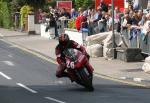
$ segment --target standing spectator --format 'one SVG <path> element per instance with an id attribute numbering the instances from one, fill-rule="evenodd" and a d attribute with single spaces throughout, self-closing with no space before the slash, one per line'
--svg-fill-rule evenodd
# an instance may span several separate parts
<path id="1" fill-rule="evenodd" d="M 107 6 L 104 2 L 104 0 L 101 0 L 100 5 L 100 9 L 101 7 L 102 11 L 108 12 L 108 4 Z"/>
<path id="2" fill-rule="evenodd" d="M 46 31 L 47 33 L 48 29 L 55 28 L 57 27 L 55 19 L 53 14 L 50 13 L 49 17 L 50 21 L 49 20 L 49 25 L 47 26 L 45 31 Z M 58 37 L 58 33 L 56 32 L 56 28 L 55 31 L 55 35 L 54 39 Z"/>
<path id="3" fill-rule="evenodd" d="M 63 22 L 64 26 L 65 29 L 68 25 L 67 26 L 68 22 L 68 19 L 71 19 L 71 16 L 69 12 L 66 12 L 68 11 L 64 8 L 62 8 L 61 11 L 60 18 L 63 18 L 61 22 Z"/>
<path id="4" fill-rule="evenodd" d="M 43 19 L 43 13 L 42 9 L 39 9 L 38 12 L 38 17 L 37 15 L 38 23 L 42 23 Z"/>
<path id="5" fill-rule="evenodd" d="M 128 7 L 129 12 L 129 16 L 132 17 L 134 12 L 133 7 L 134 6 L 130 5 Z"/>
<path id="6" fill-rule="evenodd" d="M 94 16 L 94 20 L 92 21 L 94 30 L 95 33 L 99 33 L 100 31 L 99 27 L 98 26 L 98 21 L 101 20 L 102 16 L 102 12 L 101 9 L 99 9 L 95 12 Z"/>
<path id="7" fill-rule="evenodd" d="M 101 32 L 105 32 L 106 30 L 106 23 L 107 21 L 105 17 L 106 13 L 104 10 L 102 13 L 102 17 L 98 22 L 98 27 L 100 31 Z"/>
<path id="8" fill-rule="evenodd" d="M 123 31 L 125 29 L 131 28 L 130 27 L 132 24 L 132 20 L 129 15 L 130 14 L 125 14 L 123 18 L 122 27 Z"/>
<path id="9" fill-rule="evenodd" d="M 132 40 L 133 38 L 133 41 L 136 40 L 137 36 L 140 34 L 139 23 L 140 20 L 138 16 L 138 11 L 135 10 L 132 18 L 132 26 L 130 28 L 130 36 L 129 40 Z"/>
<path id="10" fill-rule="evenodd" d="M 116 23 L 120 22 L 120 12 L 119 7 L 115 7 L 114 16 L 115 21 Z"/>
<path id="11" fill-rule="evenodd" d="M 112 10 L 109 10 L 107 16 L 106 14 L 107 24 L 107 31 L 111 31 L 112 29 Z"/>
<path id="12" fill-rule="evenodd" d="M 137 26 L 138 26 L 140 20 L 138 15 L 138 11 L 134 11 L 134 13 L 132 19 L 132 25 Z"/>
<path id="13" fill-rule="evenodd" d="M 119 7 L 115 7 L 114 16 L 114 20 L 115 18 L 117 32 L 120 32 L 121 28 L 121 20 Z"/>
<path id="14" fill-rule="evenodd" d="M 95 9 L 92 9 L 90 13 L 89 22 L 89 29 L 90 35 L 92 35 L 96 33 L 94 29 L 95 27 L 94 19 L 95 20 L 96 20 L 95 16 L 96 18 L 95 13 L 96 13 Z"/>
<path id="15" fill-rule="evenodd" d="M 141 8 L 140 5 L 141 1 L 140 3 L 141 0 L 133 0 L 133 9 L 135 10 L 139 10 Z"/>
<path id="16" fill-rule="evenodd" d="M 84 11 L 82 15 L 81 16 L 81 28 L 88 29 L 88 25 L 87 18 L 88 14 L 87 11 Z"/>
<path id="17" fill-rule="evenodd" d="M 139 20 L 139 25 L 144 25 L 146 18 L 144 14 L 143 15 L 143 10 L 139 10 L 138 12 L 138 16 L 140 21 Z"/>
<path id="18" fill-rule="evenodd" d="M 80 31 L 81 27 L 81 18 L 83 14 L 83 10 L 84 9 L 80 8 L 79 7 L 78 12 L 79 13 L 75 21 L 75 26 L 78 31 Z"/>
<path id="19" fill-rule="evenodd" d="M 71 17 L 70 13 L 68 12 L 67 11 L 64 7 L 63 9 L 62 7 L 60 17 L 67 17 L 65 18 L 70 19 Z"/>
<path id="20" fill-rule="evenodd" d="M 48 9 L 49 9 L 49 13 L 54 14 L 54 10 L 52 6 L 49 6 Z"/>
<path id="21" fill-rule="evenodd" d="M 20 14 L 20 10 L 19 7 L 15 13 L 14 18 L 14 23 L 15 29 L 16 31 L 19 27 L 19 22 Z"/>
<path id="22" fill-rule="evenodd" d="M 102 16 L 102 12 L 101 9 L 98 9 L 94 16 L 94 21 L 92 22 L 99 22 L 97 21 L 101 20 Z"/>
<path id="23" fill-rule="evenodd" d="M 71 10 L 71 18 L 75 18 L 79 15 L 78 14 L 74 8 Z"/>

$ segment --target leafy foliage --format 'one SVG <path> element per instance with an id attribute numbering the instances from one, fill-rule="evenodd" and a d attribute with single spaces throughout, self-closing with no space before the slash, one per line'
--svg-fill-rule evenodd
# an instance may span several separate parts
<path id="1" fill-rule="evenodd" d="M 75 29 L 75 19 L 71 19 L 68 23 L 68 28 L 73 29 Z"/>
<path id="2" fill-rule="evenodd" d="M 0 21 L 0 25 L 4 27 L 5 28 L 10 28 L 11 22 L 11 16 L 10 11 L 8 5 L 8 3 L 6 2 L 2 2 L 1 5 L 1 14 L 0 12 L 1 16 Z"/>
<path id="3" fill-rule="evenodd" d="M 21 25 L 23 26 L 25 24 L 26 20 L 26 18 L 31 11 L 32 9 L 33 8 L 28 5 L 24 5 L 21 9 L 20 11 L 21 17 Z"/>
<path id="4" fill-rule="evenodd" d="M 35 8 L 43 7 L 45 4 L 47 0 L 15 0 L 20 4 L 18 5 L 22 5 L 22 6 L 26 4 L 31 6 Z"/>
<path id="5" fill-rule="evenodd" d="M 81 7 L 85 9 L 86 9 L 90 6 L 92 5 L 92 0 L 75 0 L 75 8 L 77 9 Z"/>

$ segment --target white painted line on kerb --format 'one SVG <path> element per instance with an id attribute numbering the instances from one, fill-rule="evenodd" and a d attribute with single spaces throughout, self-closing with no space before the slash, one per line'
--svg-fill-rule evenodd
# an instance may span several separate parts
<path id="1" fill-rule="evenodd" d="M 0 33 L 0 37 L 4 37 L 5 36 Z"/>
<path id="2" fill-rule="evenodd" d="M 31 89 L 23 84 L 19 83 L 16 83 L 17 85 L 31 92 L 32 93 L 38 93 L 38 92 L 32 89 Z"/>
<path id="3" fill-rule="evenodd" d="M 0 75 L 9 80 L 13 79 L 11 78 L 2 72 L 0 72 Z"/>
<path id="4" fill-rule="evenodd" d="M 127 77 L 120 77 L 120 79 L 124 79 L 123 80 L 127 79 Z"/>
<path id="5" fill-rule="evenodd" d="M 140 82 L 145 79 L 139 78 L 133 78 L 133 81 L 138 82 Z"/>
<path id="6" fill-rule="evenodd" d="M 43 97 L 46 99 L 57 102 L 58 103 L 66 103 L 66 102 L 58 100 L 54 98 L 50 97 Z"/>

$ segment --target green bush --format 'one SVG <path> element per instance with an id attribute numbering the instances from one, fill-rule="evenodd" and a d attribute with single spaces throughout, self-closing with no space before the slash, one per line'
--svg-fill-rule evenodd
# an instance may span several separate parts
<path id="1" fill-rule="evenodd" d="M 68 28 L 73 29 L 75 29 L 75 19 L 71 19 L 68 23 Z"/>
<path id="2" fill-rule="evenodd" d="M 5 28 L 10 28 L 11 24 L 11 14 L 9 10 L 8 3 L 6 2 L 2 2 L 1 7 L 1 12 L 0 25 L 4 27 Z"/>
<path id="3" fill-rule="evenodd" d="M 2 8 L 2 2 L 0 2 L 0 27 L 2 27 L 2 11 L 1 6 Z"/>
<path id="4" fill-rule="evenodd" d="M 81 7 L 85 9 L 87 9 L 89 7 L 93 5 L 93 4 L 92 0 L 75 0 L 74 4 L 75 2 L 75 8 L 77 9 Z"/>
<path id="5" fill-rule="evenodd" d="M 33 8 L 32 7 L 28 5 L 23 5 L 25 6 L 21 7 L 20 12 L 21 16 L 21 20 L 20 23 L 21 21 L 21 26 L 25 25 L 26 23 L 26 18 L 27 18 L 29 13 L 30 13 Z"/>

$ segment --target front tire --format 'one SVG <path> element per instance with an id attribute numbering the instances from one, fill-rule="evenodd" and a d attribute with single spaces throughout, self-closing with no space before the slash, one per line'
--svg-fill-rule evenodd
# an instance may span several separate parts
<path id="1" fill-rule="evenodd" d="M 80 84 L 87 88 L 89 91 L 94 91 L 93 85 L 92 82 L 93 78 L 93 74 L 88 72 L 89 71 L 85 68 L 81 68 L 83 69 L 79 69 L 78 72 L 78 77 L 81 83 Z"/>

